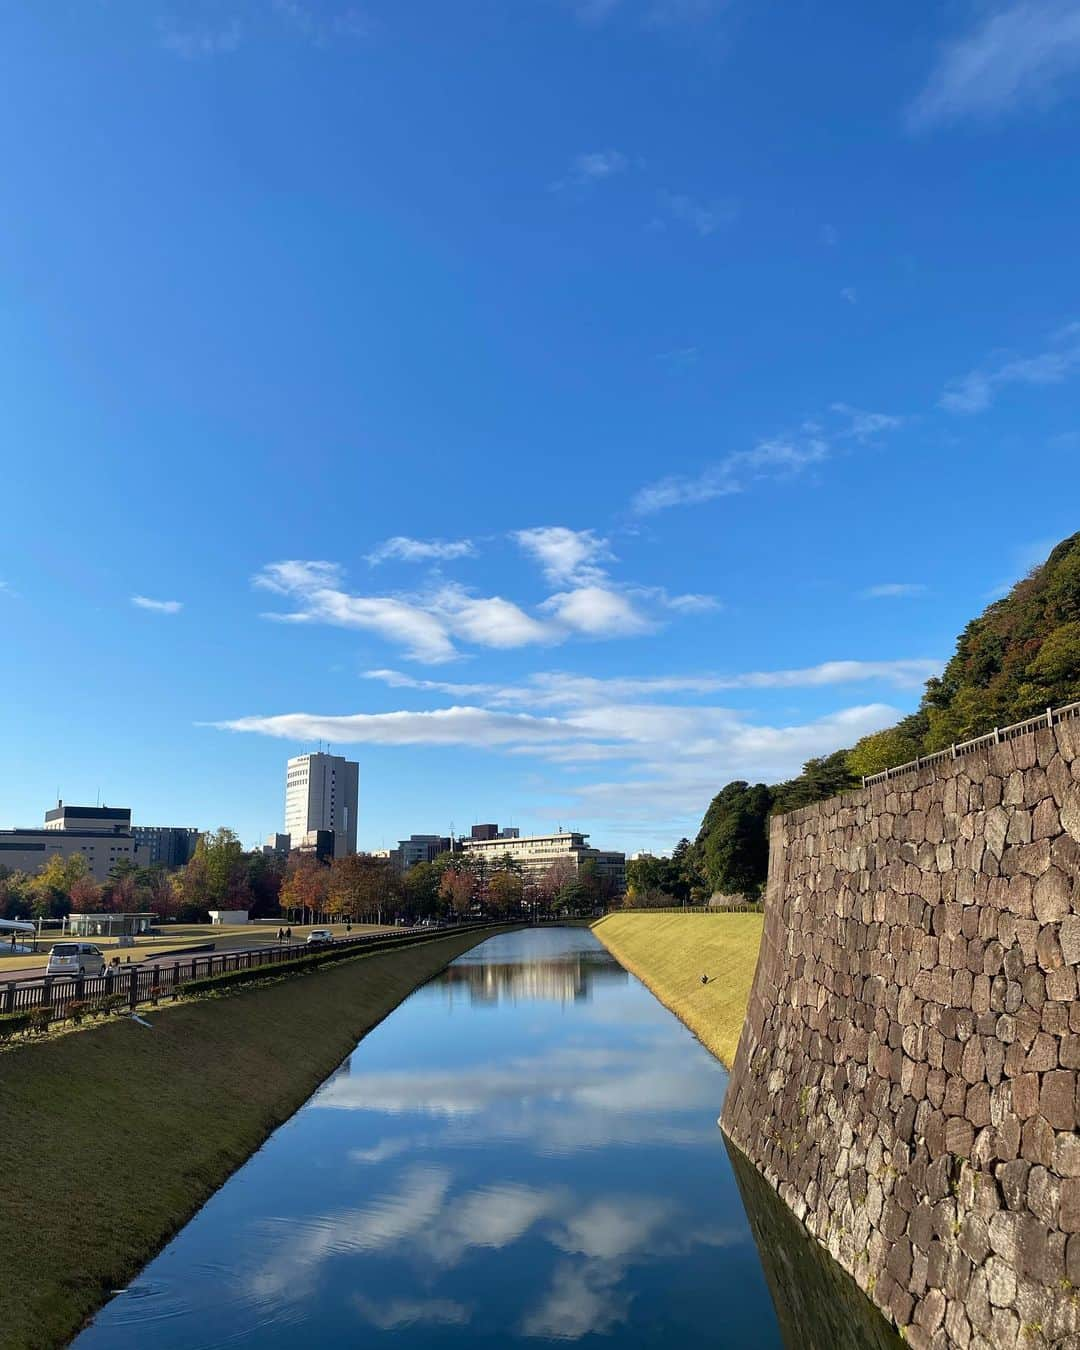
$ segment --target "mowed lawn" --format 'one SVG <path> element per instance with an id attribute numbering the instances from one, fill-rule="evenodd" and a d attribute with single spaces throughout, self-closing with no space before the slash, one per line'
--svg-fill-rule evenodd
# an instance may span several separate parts
<path id="1" fill-rule="evenodd" d="M 345 1057 L 359 1038 L 421 984 L 489 934 L 482 930 L 348 959 L 320 970 L 214 998 L 143 1011 L 151 1030 L 126 1018 L 36 1041 L 18 1042 L 0 1052 L 0 1350 L 48 1350 L 65 1344 L 112 1290 L 123 1286 L 164 1242 Z"/>
<path id="2" fill-rule="evenodd" d="M 656 914 L 640 911 L 612 914 L 598 921 L 592 929 L 624 967 L 639 978 L 665 1006 L 675 1013 L 726 1066 L 732 1066 L 756 968 L 764 917 L 758 913 L 703 914 Z M 702 973 L 708 975 L 708 984 L 701 983 Z"/>

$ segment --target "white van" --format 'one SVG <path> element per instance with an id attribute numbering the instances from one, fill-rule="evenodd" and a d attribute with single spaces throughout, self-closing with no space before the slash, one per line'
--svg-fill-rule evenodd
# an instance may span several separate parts
<path id="1" fill-rule="evenodd" d="M 105 966 L 105 958 L 100 949 L 93 944 L 77 942 L 62 942 L 54 945 L 51 949 L 46 968 L 46 975 L 99 976 L 103 973 Z"/>

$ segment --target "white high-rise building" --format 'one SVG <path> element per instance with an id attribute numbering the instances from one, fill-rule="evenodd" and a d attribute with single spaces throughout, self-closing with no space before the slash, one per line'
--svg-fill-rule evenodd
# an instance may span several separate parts
<path id="1" fill-rule="evenodd" d="M 291 847 L 296 848 L 305 842 L 305 836 L 314 831 L 326 830 L 334 832 L 334 857 L 356 853 L 358 808 L 358 764 L 341 757 L 319 752 L 301 755 L 288 760 L 285 793 L 285 831 L 291 838 Z"/>

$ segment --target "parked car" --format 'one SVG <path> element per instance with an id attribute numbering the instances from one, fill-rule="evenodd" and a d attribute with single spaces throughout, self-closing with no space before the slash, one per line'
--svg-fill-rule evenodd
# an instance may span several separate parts
<path id="1" fill-rule="evenodd" d="M 307 945 L 324 945 L 332 943 L 334 940 L 332 932 L 328 929 L 313 929 L 309 934 L 306 940 Z"/>
<path id="2" fill-rule="evenodd" d="M 77 976 L 81 975 L 100 976 L 105 969 L 105 957 L 98 947 L 89 943 L 66 942 L 55 944 L 51 949 L 46 968 L 46 976 L 64 975 Z"/>

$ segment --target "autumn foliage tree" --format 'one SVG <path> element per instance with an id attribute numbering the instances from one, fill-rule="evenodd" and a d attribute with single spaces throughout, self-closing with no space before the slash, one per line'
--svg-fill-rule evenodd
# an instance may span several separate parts
<path id="1" fill-rule="evenodd" d="M 327 866 L 312 855 L 298 855 L 290 859 L 280 891 L 280 906 L 283 913 L 291 918 L 298 913 L 302 921 L 307 921 L 309 914 L 313 920 L 326 911 L 330 876 Z"/>
<path id="2" fill-rule="evenodd" d="M 452 913 L 460 917 L 468 914 L 471 908 L 476 881 L 471 871 L 464 868 L 448 867 L 443 873 L 439 886 L 439 895 L 447 904 Z"/>
<path id="3" fill-rule="evenodd" d="M 355 854 L 335 859 L 329 870 L 328 893 L 328 912 L 337 917 L 382 922 L 396 913 L 401 890 L 397 875 L 388 860 Z"/>

